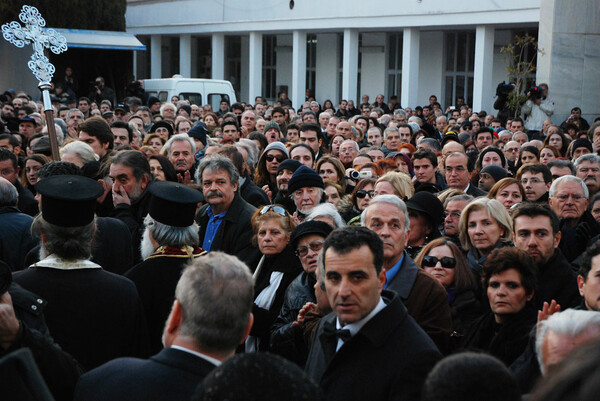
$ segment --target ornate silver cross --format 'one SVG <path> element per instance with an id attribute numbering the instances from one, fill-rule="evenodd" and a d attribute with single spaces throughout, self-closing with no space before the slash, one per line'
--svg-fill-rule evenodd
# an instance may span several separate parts
<path id="1" fill-rule="evenodd" d="M 46 22 L 37 9 L 32 6 L 24 5 L 18 18 L 26 25 L 23 28 L 18 22 L 14 21 L 2 25 L 3 38 L 22 49 L 26 44 L 32 44 L 34 51 L 28 64 L 28 66 L 40 83 L 50 83 L 56 68 L 50 63 L 48 58 L 44 55 L 44 48 L 49 48 L 53 53 L 58 54 L 67 50 L 66 38 L 53 29 L 42 29 L 46 24 Z"/>

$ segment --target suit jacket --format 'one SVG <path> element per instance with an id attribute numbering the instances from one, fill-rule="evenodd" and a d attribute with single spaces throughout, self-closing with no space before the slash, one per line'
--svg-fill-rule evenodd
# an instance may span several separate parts
<path id="1" fill-rule="evenodd" d="M 418 267 L 412 258 L 405 251 L 403 263 L 396 275 L 389 283 L 386 289 L 396 291 L 409 314 L 432 339 L 443 353 L 449 352 L 449 340 L 452 329 L 451 312 L 446 291 L 436 279 Z"/>
<path id="2" fill-rule="evenodd" d="M 213 364 L 197 356 L 181 350 L 169 348 L 165 348 L 147 360 L 132 358 L 121 358 L 113 360 L 83 375 L 77 386 L 74 400 L 109 400 L 113 401 L 124 400 L 172 400 L 190 400 L 196 387 L 208 373 L 215 368 Z"/>
<path id="3" fill-rule="evenodd" d="M 323 318 L 319 324 L 310 352 L 305 370 L 310 377 L 321 385 L 325 398 L 330 401 L 420 400 L 421 386 L 429 372 L 442 356 L 431 340 L 409 315 L 398 296 L 391 292 L 384 291 L 382 295 L 387 302 L 387 306 L 366 323 L 358 333 L 344 343 L 336 353 L 337 338 L 328 336 L 324 330 L 326 326 L 335 329 L 336 315 L 332 313 Z"/>
<path id="4" fill-rule="evenodd" d="M 211 251 L 221 251 L 236 256 L 249 266 L 255 266 L 260 258 L 260 253 L 258 249 L 252 245 L 252 240 L 253 232 L 251 224 L 251 219 L 256 209 L 242 198 L 239 193 L 236 193 L 234 199 L 218 229 L 211 247 Z M 201 208 L 196 217 L 196 221 L 200 227 L 199 238 L 199 246 L 202 246 L 204 239 L 209 218 L 207 214 L 208 203 Z"/>
<path id="5" fill-rule="evenodd" d="M 486 196 L 487 194 L 486 192 L 482 190 L 475 186 L 476 185 L 471 184 L 466 192 L 466 194 L 470 195 L 474 197 Z"/>

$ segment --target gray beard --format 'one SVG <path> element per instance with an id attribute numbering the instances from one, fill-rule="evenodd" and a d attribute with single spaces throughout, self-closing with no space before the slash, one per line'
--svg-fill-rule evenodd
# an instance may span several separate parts
<path id="1" fill-rule="evenodd" d="M 144 232 L 140 246 L 140 251 L 142 259 L 143 260 L 147 259 L 150 256 L 154 253 L 155 249 L 150 238 L 149 231 L 147 227 L 144 231 Z"/>
<path id="2" fill-rule="evenodd" d="M 42 244 L 40 245 L 39 254 L 39 260 L 43 260 L 44 259 L 48 256 L 48 253 L 44 245 Z"/>

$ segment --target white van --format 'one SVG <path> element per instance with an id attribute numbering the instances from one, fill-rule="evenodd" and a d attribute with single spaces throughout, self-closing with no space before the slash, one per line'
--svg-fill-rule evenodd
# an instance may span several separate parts
<path id="1" fill-rule="evenodd" d="M 144 87 L 145 91 L 148 95 L 158 97 L 161 102 L 170 102 L 172 96 L 177 96 L 182 100 L 189 100 L 191 104 L 195 104 L 201 106 L 208 104 L 212 106 L 213 111 L 218 112 L 221 100 L 227 100 L 230 105 L 237 101 L 234 89 L 229 81 L 221 80 L 190 78 L 185 78 L 180 75 L 174 75 L 173 78 L 157 79 L 148 79 L 144 80 Z"/>

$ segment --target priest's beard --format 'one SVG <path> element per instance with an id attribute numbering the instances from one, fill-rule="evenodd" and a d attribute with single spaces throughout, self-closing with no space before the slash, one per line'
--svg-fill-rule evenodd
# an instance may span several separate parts
<path id="1" fill-rule="evenodd" d="M 144 232 L 140 246 L 140 251 L 142 259 L 143 260 L 147 259 L 150 256 L 154 253 L 155 249 L 150 238 L 150 236 L 148 228 L 147 227 L 144 231 Z"/>
<path id="2" fill-rule="evenodd" d="M 48 255 L 48 253 L 44 245 L 42 244 L 40 244 L 39 255 L 39 260 L 41 260 L 45 259 Z"/>

